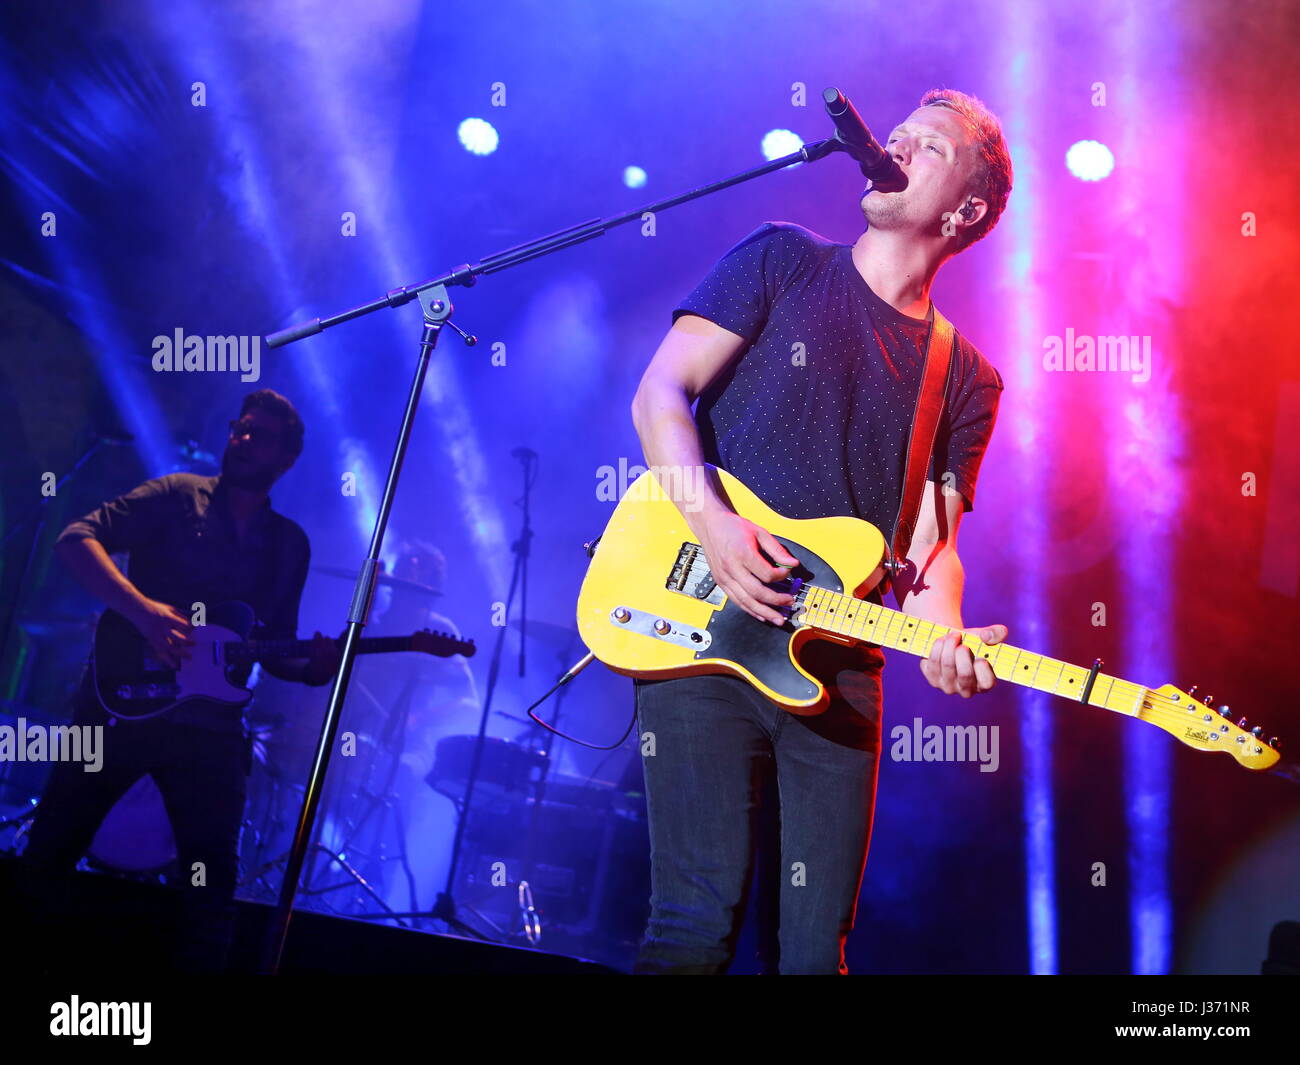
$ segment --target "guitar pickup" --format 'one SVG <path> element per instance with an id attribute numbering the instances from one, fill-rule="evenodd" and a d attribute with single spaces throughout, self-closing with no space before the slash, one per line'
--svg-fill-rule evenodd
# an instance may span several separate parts
<path id="1" fill-rule="evenodd" d="M 691 578 L 692 570 L 699 556 L 700 549 L 698 545 L 687 543 L 683 543 L 665 586 L 669 590 L 684 593 Z"/>
<path id="2" fill-rule="evenodd" d="M 712 576 L 701 546 L 685 541 L 682 545 L 665 585 L 668 590 L 720 606 L 725 596 Z"/>

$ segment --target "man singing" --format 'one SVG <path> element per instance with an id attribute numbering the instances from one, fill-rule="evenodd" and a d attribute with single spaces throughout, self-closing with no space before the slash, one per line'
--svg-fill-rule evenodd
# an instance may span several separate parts
<path id="1" fill-rule="evenodd" d="M 681 508 L 724 592 L 757 620 L 782 625 L 793 598 L 770 587 L 798 562 L 766 531 L 732 511 L 698 472 L 705 461 L 732 472 L 774 510 L 796 519 L 850 514 L 889 533 L 900 505 L 904 464 L 933 314 L 929 292 L 941 264 L 991 231 L 1006 205 L 1013 177 L 999 122 L 977 98 L 936 89 L 889 135 L 887 149 L 908 179 L 902 192 L 866 191 L 861 202 L 868 227 L 853 245 L 836 244 L 791 223 L 765 223 L 732 249 L 673 313 L 674 322 L 641 379 L 631 412 L 649 466 L 683 470 L 683 482 L 703 486 L 703 497 Z M 720 973 L 733 959 L 754 866 L 760 781 L 771 766 L 779 792 L 780 861 L 770 883 L 779 917 L 780 973 L 846 973 L 843 944 L 852 926 L 870 839 L 881 739 L 883 654 L 874 644 L 847 647 L 813 639 L 801 661 L 828 688 L 832 704 L 817 717 L 790 715 L 737 677 L 713 675 L 635 682 L 639 731 L 655 735 L 655 754 L 644 759 L 652 851 L 651 915 L 634 971 L 645 973 Z M 934 453 L 904 571 L 893 583 L 900 610 L 961 630 L 962 565 L 955 548 L 959 521 L 972 506 L 978 469 L 993 429 L 1003 381 L 983 355 L 957 333 Z M 990 665 L 974 658 L 953 632 L 920 665 L 930 685 L 966 698 L 995 684 Z M 972 630 L 990 644 L 1006 639 L 1005 625 Z"/>

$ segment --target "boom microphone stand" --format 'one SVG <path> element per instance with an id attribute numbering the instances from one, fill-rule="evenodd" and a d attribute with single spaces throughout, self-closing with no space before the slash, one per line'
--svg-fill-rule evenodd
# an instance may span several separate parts
<path id="1" fill-rule="evenodd" d="M 861 149 L 836 135 L 757 167 L 646 206 L 608 218 L 591 220 L 494 254 L 475 264 L 464 264 L 439 277 L 391 290 L 380 298 L 325 319 L 314 318 L 265 337 L 269 348 L 279 347 L 381 309 L 400 307 L 418 298 L 424 318 L 417 362 L 392 456 L 367 555 L 360 568 L 349 613 L 339 669 L 336 674 L 288 860 L 277 907 L 262 959 L 262 972 L 278 972 L 305 857 L 309 847 L 323 785 L 348 688 L 360 635 L 368 619 L 379 570 L 379 555 L 396 492 L 430 358 L 443 325 L 449 325 L 471 347 L 477 341 L 450 321 L 453 308 L 446 289 L 452 285 L 472 286 L 480 275 L 492 274 L 597 237 L 615 227 L 682 204 L 799 163 L 818 161 L 836 151 L 846 151 L 860 159 Z M 839 125 L 845 106 L 857 117 L 839 90 L 827 89 L 823 94 L 829 112 Z"/>

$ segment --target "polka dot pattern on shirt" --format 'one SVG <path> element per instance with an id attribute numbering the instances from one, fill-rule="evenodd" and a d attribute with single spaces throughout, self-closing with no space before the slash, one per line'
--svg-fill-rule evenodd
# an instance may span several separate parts
<path id="1" fill-rule="evenodd" d="M 837 244 L 793 223 L 766 222 L 729 251 L 672 314 L 697 314 L 751 341 L 741 354 L 700 396 L 695 418 L 706 460 L 732 472 L 772 508 L 794 519 L 847 514 L 867 520 L 889 535 L 899 504 L 908 434 L 920 386 L 928 323 L 902 315 L 871 290 L 853 263 L 851 245 Z M 956 334 L 950 378 L 930 471 L 936 483 L 949 470 L 968 510 L 972 509 L 978 470 L 994 426 L 1003 379 L 979 351 Z"/>

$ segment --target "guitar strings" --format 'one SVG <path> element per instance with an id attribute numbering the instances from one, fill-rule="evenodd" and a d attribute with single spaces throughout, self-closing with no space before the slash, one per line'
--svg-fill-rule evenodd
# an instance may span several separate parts
<path id="1" fill-rule="evenodd" d="M 1248 733 L 1208 708 L 1178 704 L 1172 697 L 1121 678 L 1100 674 L 1112 681 L 1100 706 L 1110 710 L 1109 700 L 1118 692 L 1121 703 L 1136 704 L 1140 701 L 1143 705 L 1133 716 L 1157 724 L 1161 722 L 1177 728 L 1186 723 L 1193 717 L 1199 717 L 1201 725 L 1220 725 L 1227 720 L 1233 732 L 1219 734 L 1231 736 L 1236 731 L 1247 737 L 1246 744 L 1253 742 L 1258 746 L 1265 747 L 1260 738 Z M 835 616 L 835 604 L 860 604 L 869 611 L 874 606 L 883 614 L 903 614 L 880 604 L 875 604 L 816 585 L 804 584 L 794 596 L 793 608 L 811 609 Z M 1028 687 L 1038 687 L 1034 683 L 1045 661 L 1059 667 L 1057 687 L 1068 671 L 1087 676 L 1088 670 L 1083 667 L 1030 652 L 1007 644 L 998 647 L 1014 650 L 1021 655 L 1029 654 L 1040 660 Z M 814 605 L 807 603 L 810 593 L 822 593 L 826 600 Z M 830 625 L 820 626 L 806 619 L 802 624 L 806 627 L 825 627 L 845 635 L 850 635 Z M 909 652 L 921 656 L 928 654 L 928 650 L 918 650 L 915 644 Z M 932 623 L 945 631 L 934 639 L 939 639 L 954 629 Z M 835 621 L 852 619 L 853 614 L 845 613 L 835 617 Z M 1203 716 L 1210 713 L 1218 721 L 1204 722 Z M 1020 683 L 1013 673 L 1004 679 Z M 989 646 L 976 637 L 972 637 L 978 645 Z M 1066 697 L 1070 693 L 1053 692 Z M 1227 745 L 1222 749 L 1231 750 Z"/>

